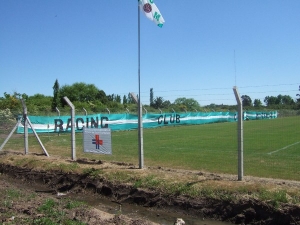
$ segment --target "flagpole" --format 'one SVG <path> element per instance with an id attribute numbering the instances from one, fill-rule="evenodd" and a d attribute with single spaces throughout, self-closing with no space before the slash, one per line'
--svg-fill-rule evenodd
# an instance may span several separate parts
<path id="1" fill-rule="evenodd" d="M 139 1 L 138 3 L 138 138 L 139 156 L 139 167 L 141 170 L 144 166 L 144 162 L 143 145 L 143 131 L 142 112 L 141 101 L 140 82 L 140 16 Z"/>
<path id="2" fill-rule="evenodd" d="M 156 6 L 153 1 L 154 0 L 138 0 L 138 102 L 138 134 L 139 156 L 139 167 L 141 170 L 144 166 L 144 162 L 143 143 L 143 129 L 142 108 L 141 100 L 140 83 L 140 6 L 142 7 L 141 8 L 149 19 L 156 23 L 159 27 L 162 27 L 164 22 L 165 22 L 161 14 Z"/>

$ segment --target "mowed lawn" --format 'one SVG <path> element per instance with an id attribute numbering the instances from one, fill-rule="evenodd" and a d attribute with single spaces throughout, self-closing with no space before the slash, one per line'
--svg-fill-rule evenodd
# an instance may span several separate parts
<path id="1" fill-rule="evenodd" d="M 217 173 L 238 174 L 238 158 L 237 125 L 236 121 L 227 123 L 219 123 L 200 125 L 179 126 L 147 129 L 143 129 L 144 166 L 161 167 L 196 170 Z M 244 175 L 276 178 L 296 180 L 300 180 L 300 116 L 273 119 L 249 121 L 244 121 Z M 138 138 L 138 133 L 136 129 L 130 131 L 118 131 L 112 132 L 112 155 L 104 155 L 87 153 L 83 153 L 82 133 L 76 133 L 76 158 L 89 158 L 100 160 L 123 162 L 139 165 Z M 38 134 L 50 156 L 53 155 L 59 155 L 71 158 L 71 134 L 67 133 L 58 135 L 50 133 L 48 134 Z M 10 149 L 24 151 L 23 135 L 17 135 L 10 139 L 3 150 Z M 37 152 L 41 154 L 42 150 L 34 136 L 31 133 L 29 141 L 29 152 Z M 4 142 L 3 134 L 0 140 L 0 144 Z"/>

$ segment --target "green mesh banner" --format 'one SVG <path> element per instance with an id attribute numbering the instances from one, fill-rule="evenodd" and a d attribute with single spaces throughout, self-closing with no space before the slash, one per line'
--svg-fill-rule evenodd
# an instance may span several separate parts
<path id="1" fill-rule="evenodd" d="M 143 128 L 152 128 L 165 126 L 184 125 L 202 124 L 222 122 L 235 122 L 237 119 L 237 112 L 189 112 L 187 113 L 183 113 L 145 114 L 143 116 Z M 79 115 L 75 117 L 75 124 L 76 132 L 82 132 L 83 127 L 90 128 L 109 128 L 113 131 L 122 130 L 130 130 L 138 128 L 138 116 L 133 114 L 90 114 L 92 115 L 83 116 Z M 36 132 L 71 132 L 71 116 L 53 116 L 49 117 L 45 116 L 28 116 Z M 258 112 L 250 111 L 248 112 L 244 112 L 243 116 L 244 120 L 257 120 L 277 118 L 277 111 L 267 112 Z M 17 129 L 17 133 L 24 133 L 24 127 L 21 123 Z M 28 132 L 32 132 L 30 126 Z"/>

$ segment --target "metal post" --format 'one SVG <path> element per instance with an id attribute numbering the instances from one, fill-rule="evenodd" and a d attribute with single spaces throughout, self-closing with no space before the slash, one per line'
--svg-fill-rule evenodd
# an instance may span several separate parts
<path id="1" fill-rule="evenodd" d="M 83 109 L 85 113 L 85 120 L 87 123 L 87 111 L 84 107 Z M 83 124 L 83 129 L 85 125 Z M 86 124 L 87 128 L 88 126 L 88 124 Z"/>
<path id="2" fill-rule="evenodd" d="M 141 98 L 140 85 L 140 14 L 139 3 L 137 8 L 138 12 L 138 134 L 139 152 L 139 167 L 141 170 L 144 166 L 144 162 L 143 145 L 143 131 L 142 112 Z"/>
<path id="3" fill-rule="evenodd" d="M 60 112 L 58 108 L 56 106 L 56 111 L 57 111 L 59 118 L 60 116 Z"/>
<path id="4" fill-rule="evenodd" d="M 141 170 L 144 166 L 144 161 L 143 144 L 143 130 L 142 113 L 142 105 L 140 99 L 141 98 L 137 99 L 137 97 L 134 93 L 130 93 L 130 94 L 135 102 L 138 104 L 138 135 L 139 153 L 139 167 Z"/>
<path id="5" fill-rule="evenodd" d="M 234 86 L 233 89 L 238 106 L 238 180 L 241 181 L 243 180 L 243 114 L 242 101 L 236 86 Z"/>
<path id="6" fill-rule="evenodd" d="M 35 136 L 40 144 L 46 155 L 47 156 L 49 157 L 49 155 L 42 143 L 38 136 L 36 132 L 27 115 L 27 107 L 23 99 L 21 99 L 21 102 L 23 107 L 23 111 L 24 127 L 24 140 L 25 150 L 25 154 L 28 154 L 28 124 L 29 124 L 32 130 L 35 135 Z"/>
<path id="7" fill-rule="evenodd" d="M 29 150 L 28 149 L 28 128 L 27 113 L 27 107 L 23 99 L 21 99 L 21 101 L 23 109 L 23 113 L 24 129 L 24 142 L 25 154 L 28 154 Z"/>
<path id="8" fill-rule="evenodd" d="M 76 153 L 75 136 L 75 108 L 71 101 L 65 96 L 64 99 L 70 107 L 71 109 L 71 149 L 72 147 L 71 154 L 72 160 L 76 160 Z"/>
<path id="9" fill-rule="evenodd" d="M 83 109 L 85 113 L 85 116 L 87 116 L 87 111 L 84 107 Z"/>
<path id="10" fill-rule="evenodd" d="M 58 114 L 58 115 L 60 119 L 60 111 L 56 106 L 56 110 Z M 60 136 L 60 129 L 58 129 L 58 136 Z"/>
<path id="11" fill-rule="evenodd" d="M 144 160 L 143 143 L 143 129 L 142 112 L 142 105 L 140 100 L 140 96 L 139 98 L 139 124 L 138 122 L 139 126 L 138 132 L 139 144 L 139 167 L 140 169 L 144 168 Z"/>

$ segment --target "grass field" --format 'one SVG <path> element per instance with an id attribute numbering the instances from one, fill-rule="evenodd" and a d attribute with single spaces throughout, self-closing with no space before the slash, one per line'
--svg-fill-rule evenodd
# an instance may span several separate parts
<path id="1" fill-rule="evenodd" d="M 237 123 L 229 122 L 231 123 L 220 123 L 200 125 L 182 126 L 148 129 L 144 129 L 144 154 L 145 166 L 156 166 L 204 171 L 219 173 L 237 174 L 237 161 L 238 155 L 237 148 Z M 300 180 L 300 172 L 299 168 L 300 160 L 300 116 L 293 116 L 268 120 L 244 121 L 244 175 L 295 180 Z M 138 164 L 138 135 L 136 130 L 131 131 L 126 131 L 112 132 L 112 143 L 113 155 L 103 155 L 83 153 L 82 133 L 76 133 L 76 154 L 77 158 L 89 158 Z M 50 156 L 53 155 L 59 155 L 71 158 L 71 134 L 38 134 Z M 3 150 L 13 150 L 24 151 L 23 135 L 14 135 L 5 146 Z M 29 152 L 42 153 L 42 150 L 34 136 L 30 134 L 29 143 Z M 0 140 L 0 145 L 4 142 L 5 136 L 2 132 Z"/>

